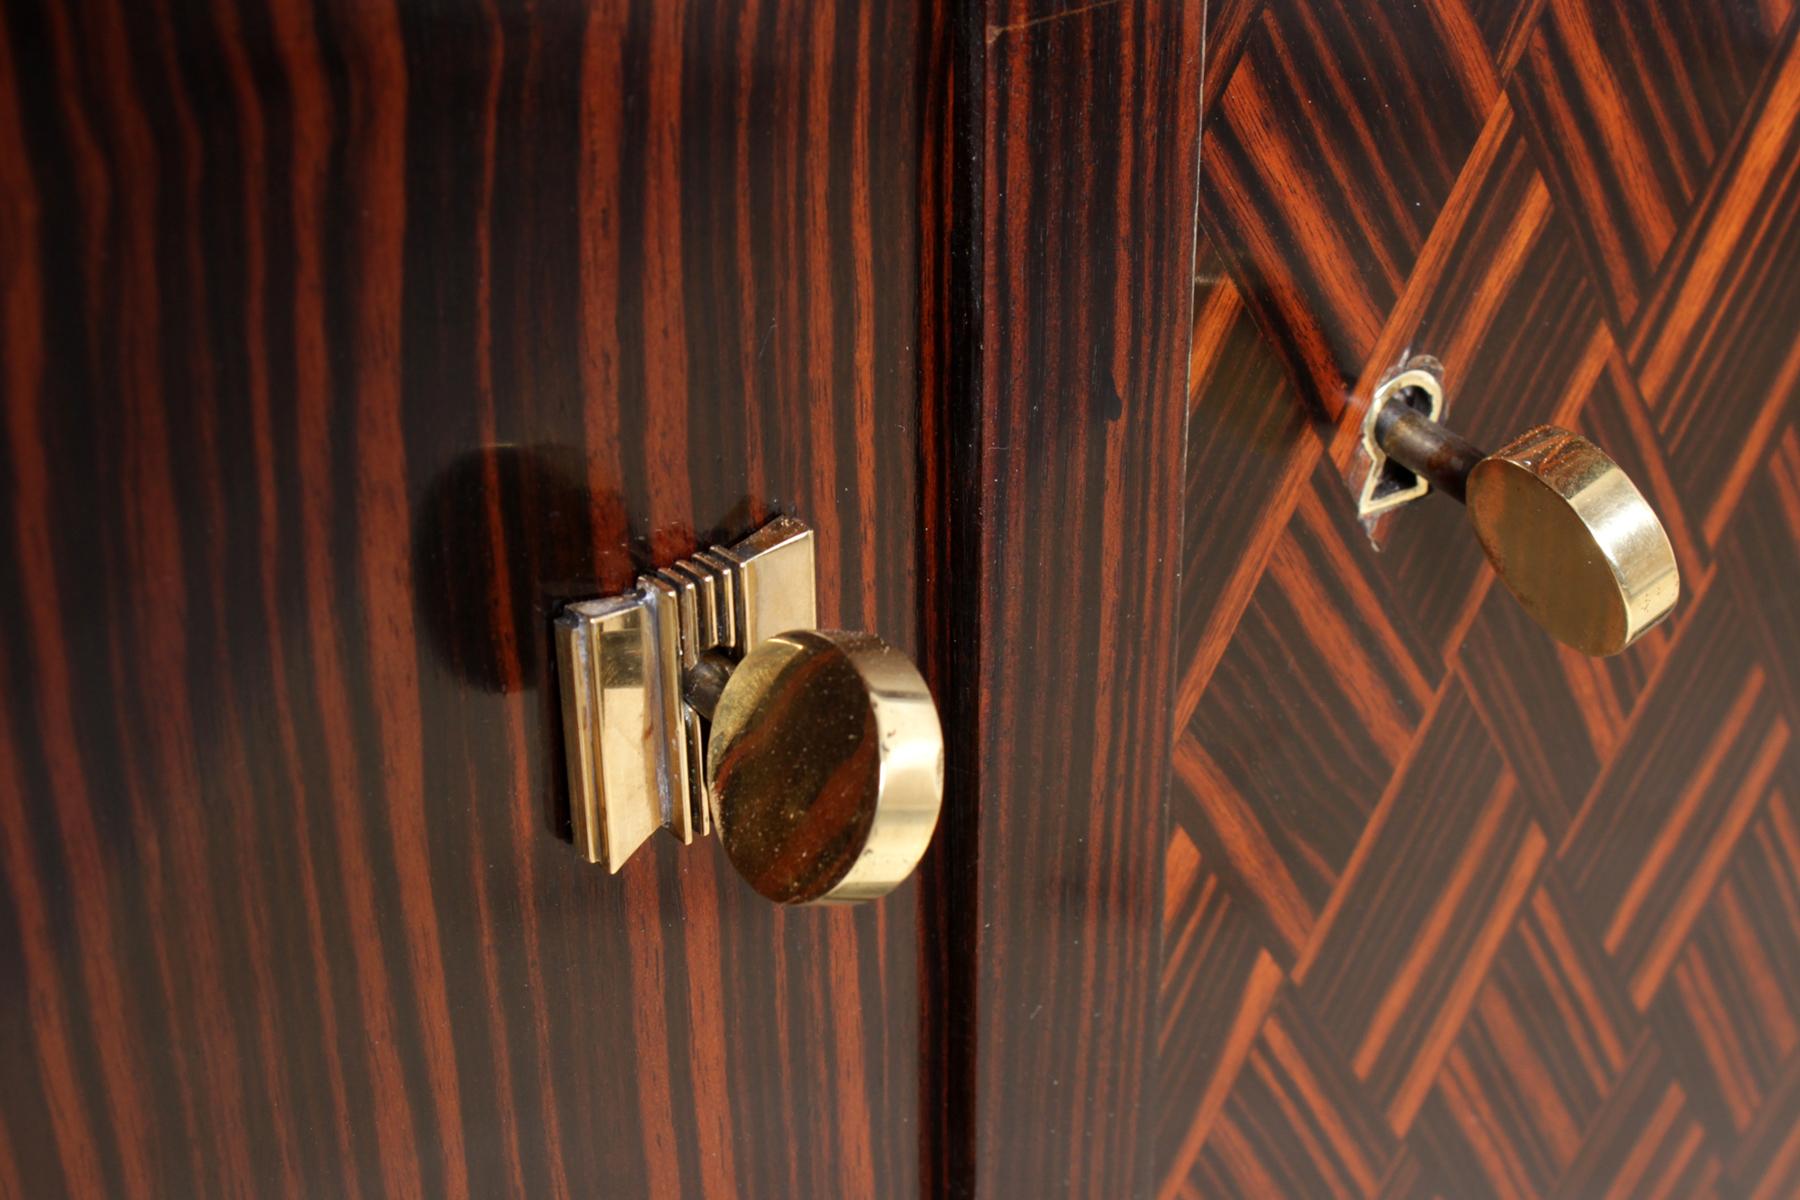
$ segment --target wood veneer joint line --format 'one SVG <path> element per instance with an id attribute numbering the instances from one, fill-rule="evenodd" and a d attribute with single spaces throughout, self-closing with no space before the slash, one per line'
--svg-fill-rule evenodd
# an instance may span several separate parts
<path id="1" fill-rule="evenodd" d="M 1713 504 L 1702 519 L 1702 533 L 1710 549 L 1716 547 L 1737 507 L 1737 503 L 1758 468 L 1764 461 L 1764 453 L 1777 428 L 1792 406 L 1790 400 L 1800 382 L 1800 342 L 1796 342 L 1789 352 L 1752 427 L 1742 440 L 1742 445 Z"/>
<path id="2" fill-rule="evenodd" d="M 1317 915 L 1290 974 L 1296 984 L 1303 984 L 1347 898 L 1348 884 L 1361 872 L 1390 816 L 1402 783 L 1425 742 L 1434 721 L 1450 689 L 1459 680 L 1456 672 L 1447 670 L 1419 720 L 1413 738 L 1393 768 L 1387 785 L 1367 819 L 1362 834 L 1337 878 L 1324 906 Z"/>
<path id="3" fill-rule="evenodd" d="M 1271 1009 L 1284 976 L 1279 964 L 1266 949 L 1261 949 L 1246 984 L 1219 1060 L 1198 1107 L 1158 1191 L 1159 1200 L 1173 1200 L 1180 1195 L 1188 1173 L 1204 1146 L 1261 1028 Z"/>
<path id="4" fill-rule="evenodd" d="M 1728 867 L 1732 855 L 1766 797 L 1766 790 L 1790 742 L 1787 722 L 1777 719 L 1752 763 L 1749 779 L 1741 786 L 1722 823 L 1712 837 L 1697 869 L 1686 877 L 1672 911 L 1664 919 L 1648 954 L 1629 979 L 1630 996 L 1641 1012 L 1649 1009 L 1666 975 L 1686 943 L 1687 935 L 1714 893 L 1715 884 Z"/>
<path id="5" fill-rule="evenodd" d="M 1209 618 L 1192 660 L 1178 681 L 1172 729 L 1184 730 L 1193 718 L 1213 674 L 1252 599 L 1277 544 L 1285 532 L 1312 471 L 1323 452 L 1318 436 L 1310 435 L 1299 439 L 1290 453 L 1273 503 L 1268 506 Z"/>
<path id="6" fill-rule="evenodd" d="M 1454 980 L 1450 996 L 1438 1011 L 1425 1040 L 1387 1110 L 1390 1128 L 1403 1138 L 1426 1099 L 1444 1057 L 1454 1045 L 1470 1008 L 1487 980 L 1489 970 L 1517 914 L 1535 884 L 1548 850 L 1548 838 L 1534 821 L 1528 819 L 1521 842 L 1486 921 L 1478 927 L 1477 936 Z"/>
<path id="7" fill-rule="evenodd" d="M 1685 252 L 1674 254 L 1665 275 L 1634 316 L 1626 346 L 1649 404 L 1666 400 L 1669 380 L 1680 362 L 1692 361 L 1688 349 L 1692 327 L 1671 332 L 1669 324 L 1686 316 L 1697 321 L 1717 321 L 1717 305 L 1708 301 L 1719 293 L 1722 276 L 1747 225 L 1768 217 L 1767 206 L 1754 202 L 1765 195 L 1800 119 L 1800 24 L 1798 9 L 1786 35 L 1790 40 L 1765 79 L 1764 86 L 1747 111 L 1756 113 L 1735 136 L 1703 197 L 1693 206 L 1689 226 L 1694 231 L 1691 240 L 1679 232 L 1672 246 L 1685 246 Z"/>
<path id="8" fill-rule="evenodd" d="M 1635 921 L 1638 913 L 1654 889 L 1655 877 L 1684 839 L 1690 823 L 1698 816 L 1716 775 L 1722 769 L 1739 734 L 1745 729 L 1757 708 L 1767 678 L 1759 668 L 1752 668 L 1750 675 L 1738 689 L 1736 701 L 1714 732 L 1710 744 L 1674 807 L 1667 815 L 1603 930 L 1601 944 L 1609 953 L 1617 955 L 1626 933 Z"/>
<path id="9" fill-rule="evenodd" d="M 1717 226 L 1720 210 L 1727 206 L 1724 198 L 1736 189 L 1750 156 L 1766 135 L 1780 143 L 1791 133 L 1793 109 L 1771 109 L 1771 100 L 1792 89 L 1797 80 L 1785 78 L 1790 69 L 1800 65 L 1800 8 L 1795 9 L 1776 41 L 1781 48 L 1770 60 L 1746 101 L 1743 114 L 1710 164 L 1708 181 L 1690 204 L 1685 223 L 1672 241 L 1652 278 L 1647 280 L 1638 309 L 1623 330 L 1621 342 L 1634 360 L 1641 359 L 1654 328 L 1673 314 L 1669 309 L 1684 307 L 1674 303 L 1673 297 L 1684 289 L 1692 271 L 1705 256 L 1700 250 Z M 1764 150 L 1757 155 L 1761 161 L 1774 151 Z"/>
<path id="10" fill-rule="evenodd" d="M 1649 702 L 1675 658 L 1684 639 L 1696 623 L 1694 618 L 1699 612 L 1714 580 L 1720 576 L 1720 564 L 1716 560 L 1696 583 L 1691 599 L 1685 600 L 1690 610 L 1675 628 L 1661 657 L 1654 665 L 1639 691 L 1636 704 L 1617 733 L 1616 745 L 1626 746 L 1651 706 Z M 1556 858 L 1563 859 L 1574 844 L 1577 832 L 1588 818 L 1592 805 L 1615 770 L 1619 770 L 1624 760 L 1616 754 L 1603 768 L 1584 794 L 1556 848 Z M 1653 637 L 1660 631 L 1652 631 Z"/>
<path id="11" fill-rule="evenodd" d="M 1415 933 L 1410 947 L 1351 1056 L 1350 1065 L 1357 1077 L 1366 1081 L 1386 1049 L 1388 1040 L 1408 1007 L 1429 964 L 1437 957 L 1439 948 L 1453 933 L 1456 916 L 1465 903 L 1478 886 L 1482 869 L 1505 839 L 1507 820 L 1513 811 L 1515 787 L 1509 777 L 1503 777 L 1500 785 L 1490 792 L 1473 828 L 1461 840 L 1461 853 L 1447 881 L 1441 886 L 1421 928 Z"/>
<path id="12" fill-rule="evenodd" d="M 1197 739 L 1184 734 L 1177 739 L 1172 756 L 1173 770 L 1190 792 L 1200 812 L 1223 847 L 1227 866 L 1244 880 L 1274 931 L 1288 944 L 1290 951 L 1298 951 L 1316 919 L 1264 826 L 1224 777 Z"/>

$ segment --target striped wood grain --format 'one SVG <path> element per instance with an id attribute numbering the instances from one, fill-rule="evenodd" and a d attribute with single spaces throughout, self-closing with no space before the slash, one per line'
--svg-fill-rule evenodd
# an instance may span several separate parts
<path id="1" fill-rule="evenodd" d="M 647 566 L 795 510 L 820 529 L 821 616 L 919 650 L 919 224 L 925 17 L 911 6 L 542 2 L 534 4 L 221 0 L 192 4 L 7 0 L 0 23 L 0 329 L 5 337 L 0 672 L 0 1004 L 11 1050 L 0 1058 L 0 1192 L 10 1195 L 903 1195 L 919 1189 L 919 982 L 911 893 L 862 910 L 776 912 L 725 869 L 715 850 L 659 842 L 610 879 L 557 842 L 561 761 L 547 627 L 561 600 L 617 588 Z"/>

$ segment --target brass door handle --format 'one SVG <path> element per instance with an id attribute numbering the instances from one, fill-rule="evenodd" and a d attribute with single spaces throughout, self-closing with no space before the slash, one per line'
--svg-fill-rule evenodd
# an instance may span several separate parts
<path id="1" fill-rule="evenodd" d="M 733 864 L 756 891 L 777 902 L 850 901 L 883 896 L 912 872 L 929 842 L 942 803 L 943 745 L 937 714 L 925 682 L 907 657 L 870 634 L 800 630 L 777 635 L 749 652 L 725 684 L 712 717 L 705 775 L 722 844 Z"/>
<path id="2" fill-rule="evenodd" d="M 816 630 L 813 531 L 783 516 L 731 547 L 715 547 L 643 577 L 625 594 L 569 605 L 556 623 L 573 838 L 585 857 L 614 871 L 659 827 L 688 844 L 716 826 L 728 858 L 757 892 L 780 903 L 847 902 L 884 896 L 912 872 L 927 847 L 942 804 L 943 742 L 937 712 L 925 682 L 910 659 L 871 634 Z"/>
<path id="3" fill-rule="evenodd" d="M 1679 572 L 1670 540 L 1651 506 L 1623 470 L 1595 444 L 1575 432 L 1547 425 L 1530 429 L 1489 455 L 1433 419 L 1442 409 L 1441 385 L 1433 372 L 1413 370 L 1383 385 L 1365 420 L 1365 443 L 1377 460 L 1364 494 L 1364 512 L 1384 507 L 1376 474 L 1396 464 L 1417 483 L 1392 489 L 1391 494 L 1437 489 L 1465 503 L 1473 530 L 1497 576 L 1532 617 L 1553 637 L 1589 655 L 1606 656 L 1622 651 L 1672 610 L 1679 595 Z"/>

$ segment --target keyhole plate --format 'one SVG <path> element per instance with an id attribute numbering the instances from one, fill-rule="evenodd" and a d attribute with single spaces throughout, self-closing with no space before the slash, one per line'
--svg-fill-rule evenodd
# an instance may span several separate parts
<path id="1" fill-rule="evenodd" d="M 1378 444 L 1375 431 L 1378 416 L 1389 403 L 1406 403 L 1433 421 L 1441 421 L 1446 405 L 1440 365 L 1435 359 L 1422 356 L 1411 359 L 1406 368 L 1383 382 L 1377 390 L 1365 415 L 1362 434 L 1363 445 L 1371 460 L 1358 503 L 1358 516 L 1368 519 L 1426 495 L 1430 489 L 1428 481 L 1390 458 Z"/>

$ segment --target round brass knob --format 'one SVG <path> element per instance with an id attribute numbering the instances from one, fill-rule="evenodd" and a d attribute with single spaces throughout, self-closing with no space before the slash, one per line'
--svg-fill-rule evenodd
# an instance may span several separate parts
<path id="1" fill-rule="evenodd" d="M 730 673 L 713 709 L 705 771 L 720 837 L 732 864 L 761 895 L 781 903 L 856 901 L 884 896 L 910 873 L 926 850 L 937 820 L 943 793 L 943 740 L 937 714 L 925 682 L 909 659 L 870 634 L 803 630 L 776 635 L 756 646 Z"/>
<path id="2" fill-rule="evenodd" d="M 1670 540 L 1648 502 L 1622 470 L 1592 442 L 1570 431 L 1541 425 L 1476 464 L 1467 480 L 1467 510 L 1479 541 L 1498 576 L 1531 616 L 1555 638 L 1589 655 L 1604 656 L 1620 652 L 1671 611 L 1679 594 L 1679 574 Z"/>
<path id="3" fill-rule="evenodd" d="M 1384 454 L 1454 498 L 1465 501 L 1478 540 L 1501 582 L 1551 636 L 1585 653 L 1599 657 L 1619 653 L 1671 611 L 1679 595 L 1679 573 L 1671 543 L 1650 504 L 1617 464 L 1585 437 L 1550 425 L 1533 428 L 1493 454 L 1485 454 L 1404 402 L 1390 402 L 1369 417 L 1374 438 Z"/>

